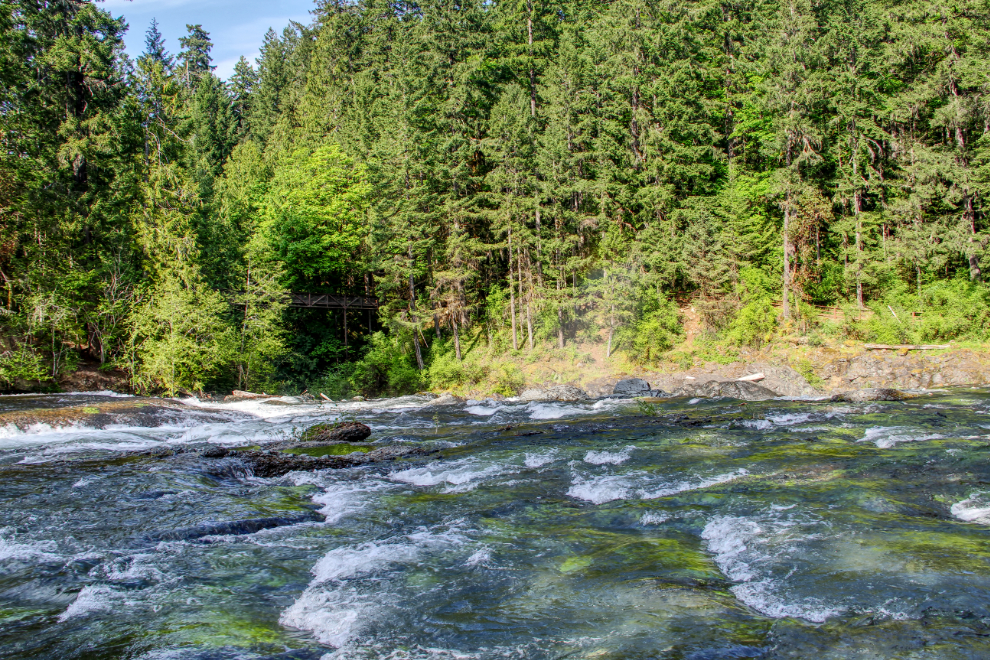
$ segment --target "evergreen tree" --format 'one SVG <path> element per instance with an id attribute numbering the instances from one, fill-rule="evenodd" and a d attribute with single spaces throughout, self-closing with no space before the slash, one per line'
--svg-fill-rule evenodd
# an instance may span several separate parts
<path id="1" fill-rule="evenodd" d="M 179 41 L 182 48 L 178 56 L 178 60 L 182 78 L 187 86 L 192 87 L 205 74 L 212 72 L 215 68 L 212 64 L 211 52 L 213 45 L 209 35 L 200 24 L 193 25 L 187 24 L 187 36 L 180 37 Z"/>
<path id="2" fill-rule="evenodd" d="M 165 50 L 165 41 L 158 28 L 157 20 L 154 17 L 146 33 L 145 42 L 145 50 L 141 58 L 150 60 L 151 62 L 160 64 L 164 70 L 169 71 L 173 65 L 173 57 Z"/>

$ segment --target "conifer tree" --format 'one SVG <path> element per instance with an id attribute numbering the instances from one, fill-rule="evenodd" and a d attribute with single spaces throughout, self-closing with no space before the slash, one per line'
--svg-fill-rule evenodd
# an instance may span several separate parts
<path id="1" fill-rule="evenodd" d="M 187 24 L 187 36 L 179 38 L 182 49 L 177 57 L 182 78 L 187 87 L 192 87 L 205 74 L 212 72 L 215 68 L 212 64 L 212 58 L 210 54 L 213 44 L 208 33 L 204 30 L 200 24 L 193 25 Z"/>
<path id="2" fill-rule="evenodd" d="M 165 40 L 158 28 L 158 22 L 154 17 L 145 35 L 145 50 L 141 57 L 148 59 L 154 63 L 160 64 L 164 70 L 169 71 L 173 65 L 173 58 L 165 48 Z"/>

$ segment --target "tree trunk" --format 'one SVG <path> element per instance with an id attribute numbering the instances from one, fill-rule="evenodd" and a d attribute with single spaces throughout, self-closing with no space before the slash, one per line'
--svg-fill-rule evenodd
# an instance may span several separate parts
<path id="1" fill-rule="evenodd" d="M 975 219 L 975 214 L 972 195 L 966 195 L 966 214 L 968 221 L 971 234 L 969 241 L 969 253 L 967 256 L 969 262 L 971 281 L 979 281 L 982 276 L 977 249 L 977 233 Z"/>
<path id="2" fill-rule="evenodd" d="M 531 117 L 536 118 L 536 79 L 535 70 L 532 65 L 533 49 L 533 22 L 532 18 L 533 12 L 533 7 L 532 0 L 527 1 L 527 8 L 529 12 L 527 19 L 528 45 L 528 54 L 531 59 L 529 71 L 530 93 L 530 103 Z"/>
<path id="3" fill-rule="evenodd" d="M 345 351 L 345 359 L 348 355 L 348 340 L 347 317 L 347 309 L 346 306 L 343 310 L 343 335 Z"/>
<path id="4" fill-rule="evenodd" d="M 782 304 L 782 314 L 784 319 L 790 319 L 790 305 L 789 301 L 790 275 L 789 252 L 790 254 L 789 235 L 790 213 L 790 192 L 788 191 L 785 198 L 783 237 L 783 262 L 782 285 L 783 289 Z"/>
<path id="5" fill-rule="evenodd" d="M 532 350 L 534 345 L 533 336 L 533 329 L 531 307 L 534 289 L 533 282 L 532 269 L 529 257 L 529 252 L 527 249 L 527 268 L 529 284 L 529 290 L 526 299 L 527 324 L 529 349 Z"/>
<path id="6" fill-rule="evenodd" d="M 561 279 L 562 274 L 559 274 L 557 281 L 558 301 L 557 312 L 558 326 L 557 330 L 558 336 L 558 348 L 563 349 L 565 345 L 563 322 L 561 291 Z"/>
<path id="7" fill-rule="evenodd" d="M 414 328 L 413 338 L 414 346 L 418 369 L 419 371 L 423 371 L 425 367 L 423 360 L 419 341 L 418 334 Z"/>
<path id="8" fill-rule="evenodd" d="M 414 263 L 413 259 L 412 248 L 410 245 L 408 253 L 410 261 L 409 286 L 409 292 L 410 296 L 409 303 L 409 312 L 410 322 L 414 324 L 413 333 L 413 340 L 418 369 L 422 372 L 425 367 L 422 356 L 418 335 L 418 325 L 416 317 L 415 296 L 415 284 L 412 269 Z"/>
<path id="9" fill-rule="evenodd" d="M 510 311 L 512 331 L 513 346 L 513 350 L 518 350 L 518 344 L 516 320 L 514 287 L 513 276 L 513 252 L 511 236 L 511 227 L 508 234 L 509 263 L 508 276 L 510 295 Z"/>
<path id="10" fill-rule="evenodd" d="M 608 359 L 611 355 L 613 335 L 614 335 L 614 304 L 610 309 L 612 313 L 610 316 L 609 325 L 609 332 L 607 346 L 607 352 L 606 356 Z"/>
<path id="11" fill-rule="evenodd" d="M 856 221 L 855 242 L 857 254 L 856 281 L 856 286 L 857 304 L 860 309 L 864 309 L 863 288 L 863 249 L 862 240 L 861 209 L 861 195 L 858 190 L 854 195 L 854 209 L 856 216 Z"/>
<path id="12" fill-rule="evenodd" d="M 453 332 L 455 347 L 455 352 L 457 360 L 460 361 L 462 360 L 461 349 L 459 339 L 458 325 L 454 316 L 452 316 L 451 321 Z"/>

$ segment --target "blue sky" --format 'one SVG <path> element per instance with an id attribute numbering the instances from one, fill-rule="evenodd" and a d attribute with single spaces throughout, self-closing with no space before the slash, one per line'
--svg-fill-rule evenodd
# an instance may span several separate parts
<path id="1" fill-rule="evenodd" d="M 134 58 L 144 50 L 144 35 L 153 17 L 160 23 L 159 28 L 165 38 L 168 51 L 174 55 L 180 50 L 178 39 L 186 34 L 185 24 L 201 24 L 210 35 L 214 45 L 212 53 L 217 75 L 227 79 L 239 57 L 243 55 L 252 61 L 257 57 L 264 33 L 271 27 L 280 32 L 292 19 L 307 25 L 312 19 L 309 12 L 315 5 L 313 0 L 106 0 L 98 5 L 116 17 L 123 15 L 130 26 L 125 38 L 128 53 Z"/>

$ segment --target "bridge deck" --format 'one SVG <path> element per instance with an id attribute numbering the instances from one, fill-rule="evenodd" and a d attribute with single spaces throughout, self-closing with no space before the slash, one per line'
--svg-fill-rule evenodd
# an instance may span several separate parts
<path id="1" fill-rule="evenodd" d="M 352 296 L 329 294 L 301 293 L 290 293 L 289 307 L 336 309 L 377 309 L 379 305 L 377 298 L 365 296 Z"/>

